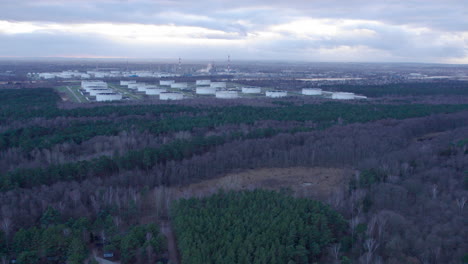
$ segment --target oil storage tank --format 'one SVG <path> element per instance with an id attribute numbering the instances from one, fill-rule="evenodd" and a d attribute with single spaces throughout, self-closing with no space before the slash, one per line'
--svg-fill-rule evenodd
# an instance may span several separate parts
<path id="1" fill-rule="evenodd" d="M 322 95 L 322 89 L 316 88 L 303 88 L 302 90 L 302 94 L 305 95 Z"/>
<path id="2" fill-rule="evenodd" d="M 88 91 L 91 96 L 95 96 L 99 93 L 112 93 L 113 91 L 113 90 L 106 88 L 91 88 L 93 89 L 89 89 Z"/>
<path id="3" fill-rule="evenodd" d="M 343 100 L 350 100 L 355 99 L 355 95 L 354 93 L 344 92 L 335 92 L 333 93 L 332 94 L 332 99 Z"/>
<path id="4" fill-rule="evenodd" d="M 121 80 L 120 83 L 121 86 L 128 86 L 130 84 L 135 84 L 136 82 L 136 80 Z"/>
<path id="5" fill-rule="evenodd" d="M 196 94 L 205 95 L 215 95 L 217 89 L 209 86 L 201 86 L 196 88 Z"/>
<path id="6" fill-rule="evenodd" d="M 172 86 L 170 85 L 176 82 L 173 80 L 160 80 L 159 84 L 162 86 Z"/>
<path id="7" fill-rule="evenodd" d="M 234 99 L 239 97 L 239 96 L 237 91 L 222 90 L 220 91 L 216 91 L 215 96 L 216 98 L 225 99 Z"/>
<path id="8" fill-rule="evenodd" d="M 224 82 L 211 82 L 210 85 L 210 87 L 214 88 L 218 88 L 222 89 L 226 88 L 226 83 Z"/>
<path id="9" fill-rule="evenodd" d="M 96 101 L 113 101 L 122 100 L 122 95 L 119 93 L 111 92 L 107 92 L 105 93 L 100 93 L 96 94 Z"/>
<path id="10" fill-rule="evenodd" d="M 196 80 L 196 85 L 199 86 L 209 86 L 211 83 L 211 81 L 209 80 Z"/>
<path id="11" fill-rule="evenodd" d="M 184 89 L 188 87 L 187 83 L 173 83 L 169 86 L 172 88 L 180 89 Z"/>
<path id="12" fill-rule="evenodd" d="M 160 100 L 179 100 L 183 99 L 183 95 L 182 93 L 172 92 L 161 92 L 159 96 L 160 96 Z"/>
<path id="13" fill-rule="evenodd" d="M 257 94 L 261 93 L 261 88 L 259 87 L 242 87 L 242 93 L 247 94 Z"/>
<path id="14" fill-rule="evenodd" d="M 276 91 L 267 91 L 266 94 L 267 97 L 276 98 L 286 97 L 287 95 L 287 91 L 282 91 L 278 90 Z"/>

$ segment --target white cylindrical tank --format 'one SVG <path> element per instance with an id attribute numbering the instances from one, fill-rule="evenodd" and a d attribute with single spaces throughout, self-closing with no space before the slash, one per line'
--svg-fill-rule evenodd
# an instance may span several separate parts
<path id="1" fill-rule="evenodd" d="M 196 80 L 196 85 L 199 86 L 206 86 L 210 85 L 211 81 L 209 80 Z"/>
<path id="2" fill-rule="evenodd" d="M 287 92 L 285 91 L 267 91 L 266 94 L 267 97 L 278 98 L 285 97 L 287 96 Z"/>
<path id="3" fill-rule="evenodd" d="M 173 80 L 160 80 L 160 85 L 163 86 L 170 86 L 172 84 L 176 82 Z"/>
<path id="4" fill-rule="evenodd" d="M 226 83 L 224 82 L 211 82 L 210 85 L 210 87 L 215 88 L 219 88 L 223 89 L 226 88 Z"/>
<path id="5" fill-rule="evenodd" d="M 95 96 L 99 93 L 112 93 L 113 91 L 113 90 L 106 88 L 95 88 L 88 90 L 88 91 L 91 96 Z"/>
<path id="6" fill-rule="evenodd" d="M 165 92 L 168 90 L 165 88 L 147 88 L 145 92 L 148 95 L 158 95 L 163 92 Z"/>
<path id="7" fill-rule="evenodd" d="M 160 100 L 179 100 L 183 99 L 183 95 L 182 93 L 172 92 L 161 92 L 159 96 L 160 96 Z"/>
<path id="8" fill-rule="evenodd" d="M 121 80 L 120 83 L 121 86 L 126 86 L 130 84 L 135 84 L 136 82 L 136 80 L 129 80 L 125 81 Z"/>
<path id="9" fill-rule="evenodd" d="M 215 96 L 217 97 L 215 98 L 227 99 L 231 99 L 238 98 L 239 96 L 237 91 L 230 91 L 224 90 L 222 91 L 216 91 Z"/>
<path id="10" fill-rule="evenodd" d="M 314 88 L 303 88 L 302 90 L 302 94 L 305 95 L 322 95 L 322 89 Z"/>
<path id="11" fill-rule="evenodd" d="M 261 93 L 261 88 L 257 87 L 242 87 L 242 93 L 249 94 L 256 94 Z"/>
<path id="12" fill-rule="evenodd" d="M 355 99 L 355 97 L 354 93 L 344 92 L 334 92 L 332 95 L 331 99 L 344 100 L 348 100 Z"/>
<path id="13" fill-rule="evenodd" d="M 356 95 L 355 94 L 354 99 L 367 99 L 367 97 L 365 96 L 360 96 Z"/>
<path id="14" fill-rule="evenodd" d="M 96 94 L 96 101 L 109 101 L 122 100 L 122 95 L 118 93 L 111 92 L 109 93 L 100 93 Z"/>
<path id="15" fill-rule="evenodd" d="M 188 87 L 187 83 L 173 83 L 169 86 L 171 86 L 171 88 L 183 89 Z"/>
<path id="16" fill-rule="evenodd" d="M 87 92 L 89 92 L 94 89 L 110 89 L 106 86 L 92 85 L 88 85 L 90 86 L 85 86 L 84 90 Z"/>
<path id="17" fill-rule="evenodd" d="M 207 95 L 212 95 L 216 94 L 216 88 L 211 87 L 207 86 L 203 86 L 205 87 L 197 87 L 196 90 L 196 94 Z"/>

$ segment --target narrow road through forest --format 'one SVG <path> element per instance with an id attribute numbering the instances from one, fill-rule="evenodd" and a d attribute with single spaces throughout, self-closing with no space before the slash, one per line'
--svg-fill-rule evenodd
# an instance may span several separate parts
<path id="1" fill-rule="evenodd" d="M 171 224 L 169 220 L 163 220 L 161 223 L 161 233 L 166 237 L 168 245 L 169 260 L 171 264 L 180 264 L 178 251 L 177 248 L 174 232 Z"/>

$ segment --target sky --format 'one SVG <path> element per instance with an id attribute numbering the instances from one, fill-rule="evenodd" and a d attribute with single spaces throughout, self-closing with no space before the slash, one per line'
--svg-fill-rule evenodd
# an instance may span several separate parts
<path id="1" fill-rule="evenodd" d="M 400 62 L 460 63 L 468 64 L 468 0 L 315 0 L 114 0 L 0 0 L 0 57 L 56 57 L 91 58 L 144 58 L 213 60 L 225 59 L 229 54 L 232 60 L 279 60 L 325 62 Z"/>

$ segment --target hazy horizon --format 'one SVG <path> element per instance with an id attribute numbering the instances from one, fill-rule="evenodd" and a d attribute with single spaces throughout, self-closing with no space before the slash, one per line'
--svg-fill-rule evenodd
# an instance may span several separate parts
<path id="1" fill-rule="evenodd" d="M 438 1 L 395 1 L 384 3 L 366 0 L 346 1 L 307 1 L 295 0 L 286 2 L 257 0 L 232 2 L 208 0 L 196 2 L 191 1 L 147 0 L 80 0 L 61 1 L 53 0 L 25 0 L 13 1 L 7 0 L 1 2 L 0 27 L 0 58 L 76 58 L 129 59 L 133 60 L 159 58 L 172 59 L 181 57 L 185 60 L 210 61 L 226 60 L 229 54 L 232 60 L 245 61 L 354 62 L 363 62 L 468 64 L 468 16 L 462 0 Z"/>

